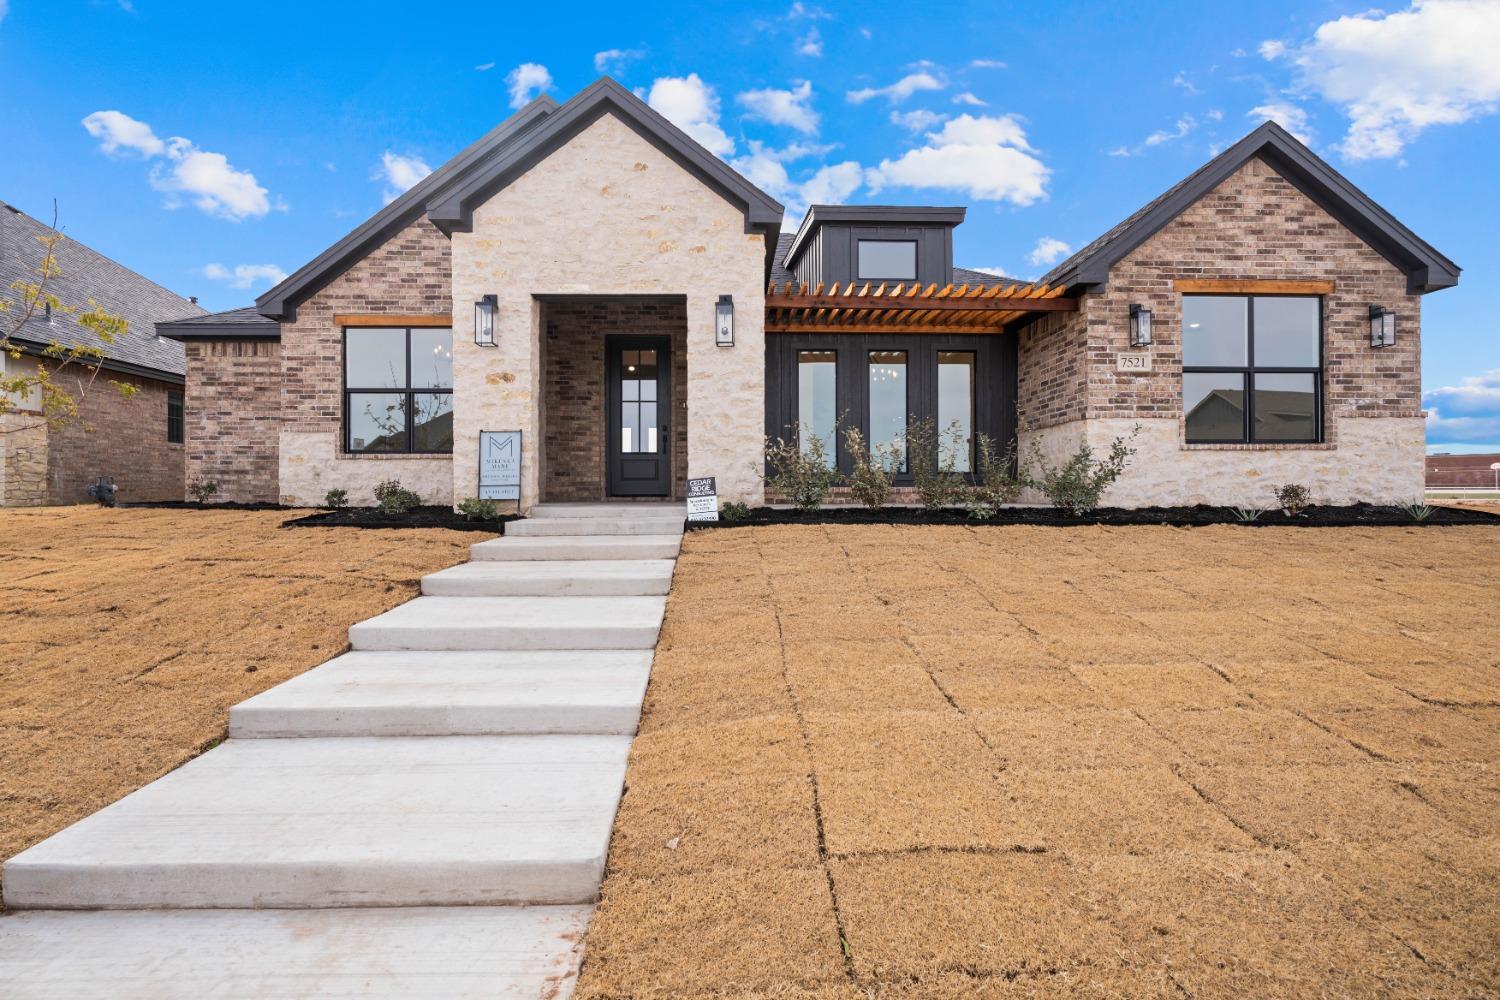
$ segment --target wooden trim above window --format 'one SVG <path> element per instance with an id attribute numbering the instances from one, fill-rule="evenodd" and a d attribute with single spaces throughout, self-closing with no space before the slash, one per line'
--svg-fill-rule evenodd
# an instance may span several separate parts
<path id="1" fill-rule="evenodd" d="M 1215 294 L 1323 295 L 1333 294 L 1335 288 L 1335 281 L 1283 279 L 1176 279 L 1173 283 L 1174 291 L 1182 293 Z"/>
<path id="2" fill-rule="evenodd" d="M 447 314 L 335 314 L 333 318 L 334 324 L 341 327 L 437 327 L 444 328 L 452 326 L 452 316 Z"/>

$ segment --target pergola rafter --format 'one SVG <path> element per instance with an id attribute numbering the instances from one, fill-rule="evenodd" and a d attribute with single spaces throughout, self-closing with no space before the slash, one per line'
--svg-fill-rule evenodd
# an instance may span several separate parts
<path id="1" fill-rule="evenodd" d="M 769 286 L 766 299 L 766 333 L 814 332 L 819 333 L 1000 333 L 1014 320 L 1034 313 L 1078 311 L 1078 300 L 1064 296 L 1065 288 L 1033 284 L 955 285 L 869 283 L 810 287 L 794 283 Z"/>

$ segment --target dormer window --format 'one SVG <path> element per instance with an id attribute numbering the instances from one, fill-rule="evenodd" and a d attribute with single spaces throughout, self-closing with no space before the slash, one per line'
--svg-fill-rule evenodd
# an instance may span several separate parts
<path id="1" fill-rule="evenodd" d="M 860 239 L 858 243 L 857 279 L 864 281 L 911 281 L 917 278 L 917 241 Z"/>

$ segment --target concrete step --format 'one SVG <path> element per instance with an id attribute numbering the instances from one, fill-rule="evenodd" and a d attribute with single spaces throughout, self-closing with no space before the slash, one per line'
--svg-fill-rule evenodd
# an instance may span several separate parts
<path id="1" fill-rule="evenodd" d="M 637 502 L 601 502 L 545 503 L 534 506 L 528 516 L 532 518 L 577 518 L 651 516 L 672 516 L 685 517 L 686 507 L 684 501 L 641 501 Z"/>
<path id="2" fill-rule="evenodd" d="M 670 588 L 674 564 L 671 559 L 637 560 L 507 562 L 487 561 L 465 563 L 425 576 L 422 581 L 422 594 L 434 596 L 643 596 L 667 594 Z"/>
<path id="3" fill-rule="evenodd" d="M 671 517 L 653 516 L 614 516 L 587 518 L 572 517 L 532 518 L 511 522 L 506 527 L 506 535 L 513 538 L 568 536 L 624 536 L 681 534 L 686 516 L 680 514 Z"/>
<path id="4" fill-rule="evenodd" d="M 19 912 L 0 917 L 0 966 L 9 1000 L 260 1000 L 277 997 L 395 1000 L 489 1000 L 496 997 L 565 997 L 572 989 L 590 906 L 543 906 L 539 907 L 419 907 L 310 910 Z"/>
<path id="5" fill-rule="evenodd" d="M 339 657 L 230 708 L 230 736 L 236 738 L 567 734 L 633 735 L 636 728 L 653 655 L 649 650 L 620 651 L 460 652 L 351 652 Z"/>
<path id="6" fill-rule="evenodd" d="M 517 537 L 512 535 L 477 543 L 471 546 L 471 559 L 483 561 L 550 561 L 675 559 L 681 546 L 681 534 L 660 535 L 537 537 Z"/>
<path id="7" fill-rule="evenodd" d="M 653 649 L 664 614 L 665 597 L 429 597 L 423 596 L 351 627 L 348 635 L 355 650 L 533 650 L 558 649 Z"/>
<path id="8" fill-rule="evenodd" d="M 14 909 L 273 908 L 547 903 L 578 904 L 595 900 L 623 778 L 630 738 L 599 736 L 459 737 L 232 740 L 14 857 L 3 868 L 4 903 Z"/>

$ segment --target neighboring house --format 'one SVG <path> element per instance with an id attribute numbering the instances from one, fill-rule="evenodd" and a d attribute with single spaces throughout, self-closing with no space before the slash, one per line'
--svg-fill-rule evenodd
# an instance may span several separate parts
<path id="1" fill-rule="evenodd" d="M 1267 123 L 1044 277 L 1027 287 L 952 265 L 952 234 L 963 208 L 814 205 L 795 232 L 782 234 L 783 207 L 608 78 L 563 104 L 537 99 L 245 309 L 158 326 L 188 346 L 189 476 L 216 479 L 229 499 L 315 504 L 334 486 L 366 504 L 377 481 L 395 477 L 432 502 L 449 503 L 478 493 L 480 431 L 522 431 L 522 502 L 683 495 L 687 477 L 715 476 L 722 499 L 760 502 L 764 436 L 829 435 L 840 416 L 877 442 L 895 439 L 916 419 L 961 428 L 960 465 L 972 466 L 976 431 L 1058 459 L 1139 427 L 1132 466 L 1109 495 L 1115 504 L 1269 504 L 1272 484 L 1300 481 L 1322 499 L 1409 501 L 1423 490 L 1423 432 L 1419 376 L 1421 295 L 1457 283 L 1459 270 L 1276 125 Z M 1372 308 L 1395 315 L 1393 344 L 1372 347 Z"/>
<path id="2" fill-rule="evenodd" d="M 1500 464 L 1500 453 L 1458 455 L 1439 453 L 1426 455 L 1426 487 L 1431 488 L 1469 488 L 1494 489 L 1500 488 L 1500 471 L 1493 467 Z"/>
<path id="3" fill-rule="evenodd" d="M 12 345 L 23 353 L 19 359 L 0 355 L 0 364 L 11 375 L 51 363 L 43 355 L 49 344 L 97 346 L 104 353 L 92 385 L 80 393 L 96 362 L 82 358 L 59 371 L 57 383 L 79 399 L 79 414 L 50 428 L 32 398 L 0 416 L 0 506 L 64 504 L 88 501 L 87 487 L 100 477 L 114 477 L 121 502 L 182 500 L 184 488 L 183 403 L 184 353 L 180 344 L 157 337 L 156 324 L 203 314 L 202 308 L 65 236 L 53 251 L 57 272 L 46 281 L 46 290 L 67 308 L 88 308 L 90 302 L 127 320 L 126 330 L 108 345 L 68 314 L 41 310 L 12 337 Z M 17 299 L 13 282 L 37 282 L 45 248 L 38 240 L 52 232 L 51 227 L 0 201 L 0 279 L 6 298 Z M 128 399 L 110 381 L 132 384 L 139 390 Z M 0 313 L 0 322 L 7 331 L 17 316 Z"/>

